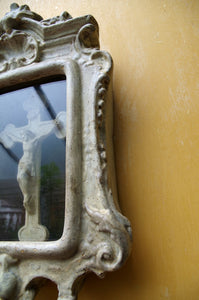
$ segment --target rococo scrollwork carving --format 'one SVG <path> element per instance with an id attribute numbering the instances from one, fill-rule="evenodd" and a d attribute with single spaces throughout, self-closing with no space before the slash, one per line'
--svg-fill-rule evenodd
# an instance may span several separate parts
<path id="1" fill-rule="evenodd" d="M 28 120 L 24 126 L 15 126 L 11 120 L 0 133 L 0 144 L 9 151 L 12 146 L 17 142 L 21 144 L 23 150 L 18 162 L 17 181 L 23 196 L 23 203 L 26 215 L 25 224 L 18 232 L 20 242 L 4 241 L 0 242 L 0 298 L 10 300 L 15 299 L 26 300 L 34 298 L 40 286 L 45 283 L 45 279 L 50 279 L 58 285 L 59 293 L 59 300 L 76 300 L 79 287 L 79 283 L 86 274 L 93 272 L 102 277 L 106 271 L 113 271 L 122 266 L 129 256 L 131 245 L 131 227 L 129 221 L 120 213 L 117 202 L 117 190 L 115 182 L 114 155 L 112 141 L 112 59 L 108 53 L 99 49 L 99 30 L 96 20 L 90 15 L 73 19 L 67 12 L 48 20 L 43 20 L 41 16 L 31 11 L 27 5 L 11 4 L 11 11 L 0 20 L 0 92 L 6 92 L 24 84 L 41 80 L 51 76 L 65 75 L 67 86 L 67 112 L 60 112 L 53 117 L 51 121 L 41 121 L 37 110 L 28 99 L 23 105 Z M 66 166 L 65 215 L 63 232 L 61 238 L 55 241 L 44 242 L 48 239 L 48 230 L 40 221 L 40 214 L 39 203 L 43 201 L 40 197 L 38 177 L 40 177 L 40 147 L 42 142 L 52 132 L 60 139 L 66 138 Z"/>
<path id="2" fill-rule="evenodd" d="M 1 254 L 0 257 L 0 263 L 1 267 L 0 276 L 0 299 L 15 299 L 15 298 L 17 294 L 17 280 L 18 282 L 17 274 L 16 270 L 11 267 L 17 263 L 17 259 L 13 258 L 10 256 L 6 254 Z"/>

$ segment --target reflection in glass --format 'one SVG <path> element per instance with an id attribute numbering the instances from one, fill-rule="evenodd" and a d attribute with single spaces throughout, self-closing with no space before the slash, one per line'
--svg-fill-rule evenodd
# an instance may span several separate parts
<path id="1" fill-rule="evenodd" d="M 64 214 L 65 192 L 64 188 L 65 178 L 65 135 L 66 113 L 66 83 L 64 79 L 59 81 L 53 82 L 33 86 L 0 95 L 0 191 L 0 240 L 18 240 L 18 235 L 21 240 L 55 240 L 60 238 L 63 230 Z"/>

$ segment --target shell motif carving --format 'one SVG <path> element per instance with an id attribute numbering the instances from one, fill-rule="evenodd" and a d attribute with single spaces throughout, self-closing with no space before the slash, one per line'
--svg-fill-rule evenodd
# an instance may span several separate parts
<path id="1" fill-rule="evenodd" d="M 38 43 L 34 38 L 34 37 L 26 33 L 14 31 L 12 34 L 6 34 L 6 33 L 1 36 L 0 43 L 0 73 L 1 73 L 8 70 L 15 69 L 15 68 L 28 65 L 37 60 L 38 54 Z"/>

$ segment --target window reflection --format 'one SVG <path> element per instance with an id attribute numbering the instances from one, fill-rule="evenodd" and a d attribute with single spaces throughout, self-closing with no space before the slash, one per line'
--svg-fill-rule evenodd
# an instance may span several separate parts
<path id="1" fill-rule="evenodd" d="M 49 240 L 57 240 L 61 235 L 63 230 L 64 214 L 65 192 L 65 142 L 66 100 L 66 84 L 65 80 L 61 80 L 54 82 L 46 83 L 29 87 L 0 95 L 0 164 L 0 240 L 18 240 L 18 232 L 22 240 L 42 239 L 42 231 L 46 225 L 49 232 Z M 40 222 L 43 226 L 39 226 Z"/>

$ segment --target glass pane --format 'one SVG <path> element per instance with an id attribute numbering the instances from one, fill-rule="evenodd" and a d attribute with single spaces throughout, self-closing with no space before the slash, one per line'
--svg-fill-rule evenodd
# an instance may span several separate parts
<path id="1" fill-rule="evenodd" d="M 55 240 L 61 237 L 64 221 L 65 193 L 65 137 L 66 115 L 66 80 L 57 81 L 30 86 L 25 88 L 0 95 L 0 241 L 13 240 Z"/>

